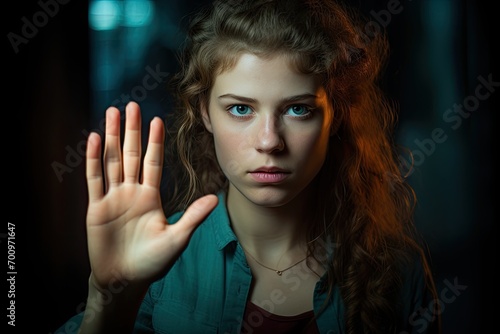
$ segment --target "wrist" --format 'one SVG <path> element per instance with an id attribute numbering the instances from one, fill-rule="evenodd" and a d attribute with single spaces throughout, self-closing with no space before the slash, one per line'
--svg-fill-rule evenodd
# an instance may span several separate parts
<path id="1" fill-rule="evenodd" d="M 147 283 L 142 283 L 126 279 L 126 278 L 117 276 L 105 284 L 99 284 L 92 273 L 90 274 L 88 285 L 89 283 L 89 297 L 92 297 L 100 303 L 107 304 L 111 304 L 121 300 L 129 300 L 142 299 L 149 286 Z"/>
<path id="2" fill-rule="evenodd" d="M 89 281 L 88 299 L 86 303 L 98 306 L 96 307 L 112 310 L 118 307 L 125 308 L 133 307 L 140 304 L 149 286 L 125 280 L 114 280 L 103 287 L 96 284 L 91 274 Z"/>
<path id="3" fill-rule="evenodd" d="M 104 287 L 96 285 L 91 274 L 89 281 L 89 287 L 87 301 L 85 309 L 84 317 L 82 321 L 82 333 L 103 333 L 116 332 L 127 333 L 132 331 L 137 313 L 141 303 L 147 290 L 147 286 L 139 285 L 136 283 L 131 283 L 124 281 L 117 280 Z"/>

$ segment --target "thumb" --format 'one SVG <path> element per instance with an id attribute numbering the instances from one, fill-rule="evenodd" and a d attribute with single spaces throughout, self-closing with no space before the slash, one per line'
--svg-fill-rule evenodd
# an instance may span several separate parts
<path id="1" fill-rule="evenodd" d="M 185 212 L 178 222 L 172 225 L 171 227 L 175 232 L 179 239 L 187 242 L 187 240 L 194 231 L 218 204 L 218 196 L 211 194 L 199 198 L 190 205 Z"/>

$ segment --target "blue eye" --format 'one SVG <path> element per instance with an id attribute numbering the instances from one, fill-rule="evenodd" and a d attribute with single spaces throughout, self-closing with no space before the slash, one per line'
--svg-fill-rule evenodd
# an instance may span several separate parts
<path id="1" fill-rule="evenodd" d="M 231 106 L 229 109 L 230 114 L 237 116 L 246 116 L 250 114 L 252 110 L 248 106 L 244 105 L 233 105 L 235 106 Z"/>
<path id="2" fill-rule="evenodd" d="M 297 117 L 303 117 L 309 115 L 311 112 L 311 108 L 308 107 L 304 105 L 292 105 L 286 110 L 286 114 Z"/>

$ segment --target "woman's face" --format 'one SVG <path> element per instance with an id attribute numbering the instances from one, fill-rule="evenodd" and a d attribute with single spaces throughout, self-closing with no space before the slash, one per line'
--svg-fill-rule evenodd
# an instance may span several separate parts
<path id="1" fill-rule="evenodd" d="M 229 181 L 230 193 L 236 191 L 255 204 L 271 207 L 282 206 L 302 193 L 314 178 L 323 164 L 327 150 L 333 113 L 325 92 L 316 77 L 299 73 L 292 68 L 285 57 L 261 58 L 251 54 L 243 54 L 232 69 L 224 72 L 216 77 L 209 98 L 208 110 L 203 110 L 203 117 L 206 128 L 213 134 L 217 158 L 221 168 Z"/>

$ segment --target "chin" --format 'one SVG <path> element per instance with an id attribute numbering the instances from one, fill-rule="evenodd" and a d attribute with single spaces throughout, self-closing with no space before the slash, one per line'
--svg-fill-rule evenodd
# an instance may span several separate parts
<path id="1" fill-rule="evenodd" d="M 296 197 L 297 193 L 293 192 L 293 193 L 288 190 L 281 187 L 273 186 L 267 186 L 251 189 L 243 189 L 240 192 L 244 197 L 255 205 L 265 207 L 274 208 L 284 206 L 288 204 Z"/>

